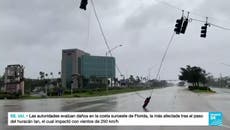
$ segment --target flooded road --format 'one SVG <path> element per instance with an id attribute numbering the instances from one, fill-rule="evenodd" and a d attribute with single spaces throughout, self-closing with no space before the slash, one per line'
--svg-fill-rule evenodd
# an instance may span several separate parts
<path id="1" fill-rule="evenodd" d="M 230 93 L 229 89 L 221 89 L 213 88 L 218 92 L 215 94 L 199 94 L 190 92 L 186 88 L 182 87 L 167 87 L 169 88 L 157 89 L 153 90 L 153 94 L 150 102 L 147 108 L 147 111 L 154 112 L 203 112 L 218 111 L 223 112 L 224 118 L 224 127 L 104 127 L 77 127 L 79 126 L 71 127 L 11 127 L 7 126 L 7 112 L 144 112 L 142 105 L 144 100 L 142 97 L 150 96 L 151 90 L 145 91 L 128 93 L 109 96 L 82 98 L 60 99 L 50 99 L 28 100 L 0 100 L 0 130 L 61 130 L 90 130 L 94 129 L 99 130 L 145 130 L 149 129 L 160 130 L 201 130 L 230 130 Z"/>

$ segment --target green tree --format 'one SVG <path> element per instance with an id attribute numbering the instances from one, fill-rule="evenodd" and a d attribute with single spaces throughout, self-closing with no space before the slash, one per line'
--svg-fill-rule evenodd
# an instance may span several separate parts
<path id="1" fill-rule="evenodd" d="M 129 80 L 132 84 L 133 83 L 135 82 L 134 76 L 132 75 L 130 75 Z"/>
<path id="2" fill-rule="evenodd" d="M 45 78 L 45 73 L 41 71 L 39 72 L 40 78 L 41 80 Z"/>
<path id="3" fill-rule="evenodd" d="M 188 83 L 192 83 L 193 86 L 199 86 L 197 87 L 201 86 L 198 84 L 201 83 L 205 84 L 207 82 L 206 75 L 207 77 L 206 71 L 199 67 L 195 66 L 192 67 L 188 65 L 187 64 L 186 68 L 181 68 L 181 75 L 179 75 L 179 80 L 187 81 Z"/>
<path id="4" fill-rule="evenodd" d="M 141 81 L 140 77 L 138 76 L 136 76 L 135 83 L 135 85 L 138 85 Z"/>
<path id="5" fill-rule="evenodd" d="M 2 76 L 0 76 L 0 92 L 1 90 L 1 89 L 4 85 L 4 75 Z"/>
<path id="6" fill-rule="evenodd" d="M 46 78 L 48 78 L 48 73 L 45 74 Z"/>
<path id="7" fill-rule="evenodd" d="M 53 72 L 50 72 L 50 75 L 53 79 Z"/>

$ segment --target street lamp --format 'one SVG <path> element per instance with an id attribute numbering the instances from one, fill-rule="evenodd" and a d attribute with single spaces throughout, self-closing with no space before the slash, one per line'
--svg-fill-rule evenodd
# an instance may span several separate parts
<path id="1" fill-rule="evenodd" d="M 107 57 L 108 53 L 110 53 L 116 49 L 123 46 L 124 45 L 119 44 L 121 45 L 118 45 L 112 48 L 108 51 L 107 50 L 106 55 Z"/>
<path id="2" fill-rule="evenodd" d="M 107 68 L 107 59 L 105 64 L 106 64 L 105 70 L 106 72 L 106 91 L 108 94 L 108 81 Z M 124 45 L 119 44 L 121 45 L 118 45 L 112 48 L 108 51 L 106 52 L 106 56 L 107 58 L 107 54 L 110 53 L 116 49 L 123 46 Z"/>

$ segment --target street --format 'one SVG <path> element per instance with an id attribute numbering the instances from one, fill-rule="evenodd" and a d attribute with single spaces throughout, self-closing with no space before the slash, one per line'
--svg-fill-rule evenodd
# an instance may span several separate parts
<path id="1" fill-rule="evenodd" d="M 151 90 L 138 92 L 134 92 L 130 93 L 99 97 L 81 98 L 59 99 L 51 99 L 29 100 L 0 100 L 0 124 L 0 130 L 44 130 L 42 129 L 51 130 L 89 130 L 93 129 L 102 130 L 140 130 L 138 129 L 146 130 L 150 129 L 159 130 L 195 130 L 230 130 L 230 89 L 226 89 L 212 88 L 218 93 L 214 94 L 199 94 L 188 91 L 186 87 L 167 87 L 169 88 L 155 89 L 153 90 L 153 94 L 150 102 L 148 106 L 147 105 L 147 110 L 143 110 L 142 105 L 144 100 L 142 97 L 150 96 Z M 89 127 L 11 127 L 7 126 L 7 112 L 144 112 L 142 111 L 157 112 L 205 112 L 218 111 L 223 112 L 223 127 L 159 127 L 161 126 L 153 127 Z"/>

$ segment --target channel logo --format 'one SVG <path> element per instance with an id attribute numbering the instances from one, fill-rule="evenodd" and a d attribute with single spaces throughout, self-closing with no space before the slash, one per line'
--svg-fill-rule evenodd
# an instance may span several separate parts
<path id="1" fill-rule="evenodd" d="M 209 112 L 209 126 L 222 126 L 223 121 L 223 117 L 222 112 Z"/>

